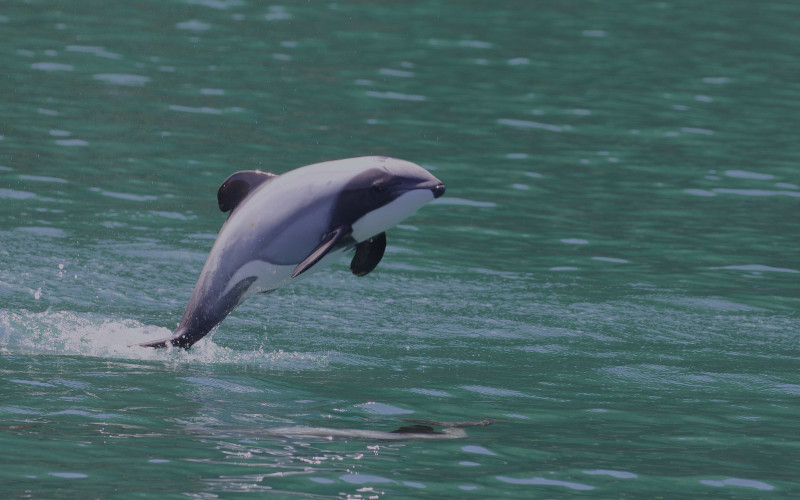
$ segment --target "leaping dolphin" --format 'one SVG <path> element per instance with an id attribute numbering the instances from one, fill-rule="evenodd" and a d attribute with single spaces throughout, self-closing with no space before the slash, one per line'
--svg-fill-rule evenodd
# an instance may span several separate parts
<path id="1" fill-rule="evenodd" d="M 349 269 L 357 276 L 366 275 L 375 268 L 383 256 L 386 244 L 385 231 L 412 214 L 426 203 L 444 194 L 445 185 L 422 167 L 407 161 L 386 157 L 361 157 L 313 164 L 279 175 L 257 171 L 243 171 L 232 174 L 218 189 L 218 205 L 223 212 L 230 212 L 218 235 L 200 275 L 181 321 L 171 337 L 141 344 L 147 347 L 165 347 L 169 345 L 188 349 L 215 327 L 237 306 L 252 295 L 271 292 L 297 278 L 311 268 L 318 269 L 331 264 L 349 251 L 356 249 Z"/>

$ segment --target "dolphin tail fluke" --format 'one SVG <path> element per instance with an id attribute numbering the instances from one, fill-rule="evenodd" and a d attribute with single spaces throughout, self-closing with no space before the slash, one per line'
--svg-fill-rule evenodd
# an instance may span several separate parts
<path id="1" fill-rule="evenodd" d="M 137 344 L 141 347 L 162 348 L 166 348 L 171 339 L 172 338 L 166 338 L 158 340 L 144 343 Z"/>
<path id="2" fill-rule="evenodd" d="M 195 339 L 193 335 L 190 335 L 188 329 L 184 328 L 179 328 L 171 337 L 162 339 L 139 344 L 142 347 L 161 348 L 165 348 L 169 345 L 186 349 L 192 346 L 199 338 Z"/>

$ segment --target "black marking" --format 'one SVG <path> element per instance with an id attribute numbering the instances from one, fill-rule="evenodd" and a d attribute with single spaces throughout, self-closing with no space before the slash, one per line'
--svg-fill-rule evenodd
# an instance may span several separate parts
<path id="1" fill-rule="evenodd" d="M 294 270 L 291 276 L 293 279 L 306 271 L 314 265 L 336 246 L 352 229 L 348 226 L 339 226 L 324 237 L 322 241 Z"/>
<path id="2" fill-rule="evenodd" d="M 361 243 L 356 246 L 356 252 L 351 262 L 350 269 L 356 276 L 363 276 L 369 273 L 378 265 L 384 254 L 386 246 L 386 237 L 385 233 L 381 233 Z"/>
<path id="3" fill-rule="evenodd" d="M 388 204 L 403 193 L 396 188 L 401 186 L 403 180 L 381 168 L 371 168 L 360 173 L 351 179 L 337 197 L 331 223 L 333 227 L 347 224 L 351 224 L 364 215 Z"/>
<path id="4" fill-rule="evenodd" d="M 392 433 L 411 434 L 444 434 L 441 432 L 435 431 L 432 427 L 425 425 L 415 425 L 411 426 L 404 426 L 390 432 Z"/>
<path id="5" fill-rule="evenodd" d="M 233 211 L 256 187 L 277 177 L 277 175 L 258 171 L 250 170 L 237 172 L 228 177 L 221 185 L 217 193 L 219 209 L 223 212 Z"/>

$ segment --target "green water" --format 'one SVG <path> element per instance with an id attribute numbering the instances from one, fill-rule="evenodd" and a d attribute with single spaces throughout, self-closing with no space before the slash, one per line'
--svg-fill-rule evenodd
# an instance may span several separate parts
<path id="1" fill-rule="evenodd" d="M 321 498 L 654 498 L 795 498 L 800 495 L 800 286 L 800 161 L 799 4 L 787 1 L 567 2 L 285 2 L 278 6 L 243 0 L 61 2 L 41 1 L 0 4 L 0 395 L 0 498 L 232 498 L 270 495 Z M 447 184 L 448 193 L 388 233 L 388 252 L 375 272 L 361 279 L 349 274 L 346 262 L 274 294 L 252 298 L 228 317 L 213 337 L 187 352 L 143 350 L 129 344 L 167 335 L 178 322 L 224 215 L 216 209 L 216 189 L 231 172 L 254 167 L 279 173 L 318 161 L 384 153 L 424 165 Z M 393 440 L 357 435 L 409 425 L 404 419 L 495 422 L 465 429 L 465 438 Z M 351 430 L 350 438 L 298 432 L 305 428 Z"/>

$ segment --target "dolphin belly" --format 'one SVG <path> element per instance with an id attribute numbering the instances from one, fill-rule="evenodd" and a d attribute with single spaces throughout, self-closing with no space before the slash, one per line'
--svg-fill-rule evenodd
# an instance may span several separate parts
<path id="1" fill-rule="evenodd" d="M 291 279 L 291 275 L 294 265 L 278 265 L 256 259 L 248 262 L 241 266 L 233 275 L 222 293 L 224 295 L 228 293 L 236 287 L 243 281 L 248 279 L 252 280 L 242 295 L 241 300 L 257 294 L 272 291 L 284 285 Z"/>

